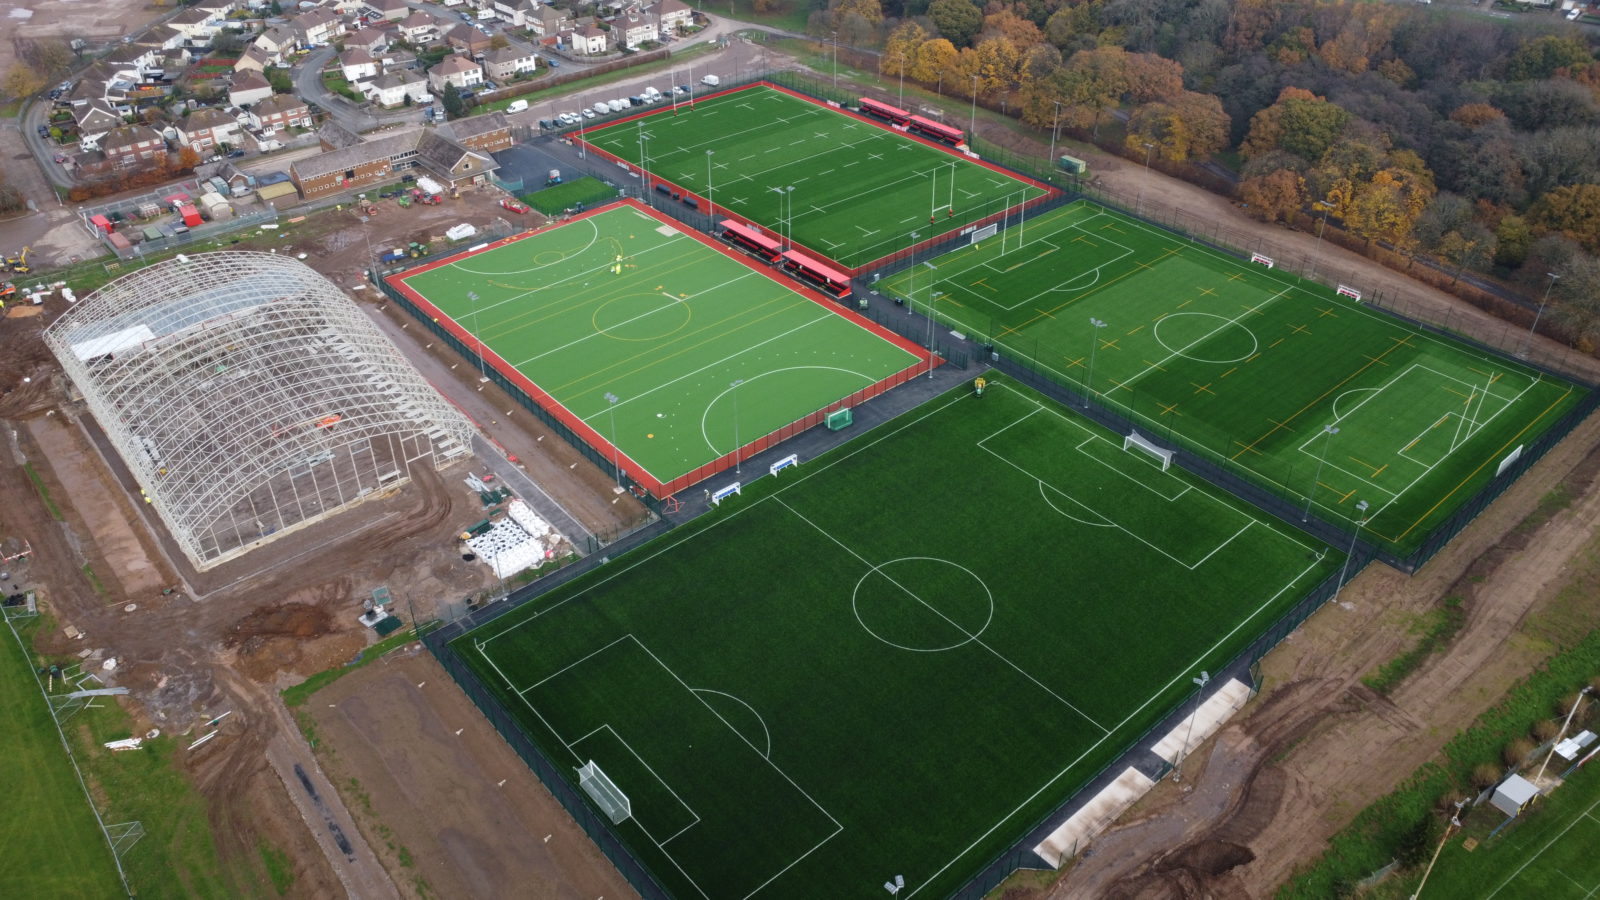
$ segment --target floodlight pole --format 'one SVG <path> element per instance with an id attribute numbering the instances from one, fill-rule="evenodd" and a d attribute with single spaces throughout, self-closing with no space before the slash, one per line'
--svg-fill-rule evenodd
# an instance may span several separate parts
<path id="1" fill-rule="evenodd" d="M 622 473 L 620 466 L 616 436 L 614 411 L 619 399 L 614 393 L 606 392 L 603 397 L 608 403 L 608 408 L 610 416 L 611 434 L 611 442 L 613 453 L 614 470 L 617 483 L 617 489 L 619 493 L 623 490 L 622 481 Z"/>
<path id="2" fill-rule="evenodd" d="M 480 296 L 475 292 L 469 291 L 467 295 L 472 304 L 474 336 L 478 344 L 478 354 L 480 366 L 480 383 L 487 382 L 485 367 L 485 346 L 479 329 L 478 310 L 477 302 Z"/>
<path id="3" fill-rule="evenodd" d="M 713 150 L 706 150 L 707 166 L 707 212 L 714 220 L 715 216 L 714 202 L 712 200 L 712 159 L 714 152 Z"/>
<path id="4" fill-rule="evenodd" d="M 1306 506 L 1303 512 L 1302 521 L 1307 521 L 1309 517 L 1309 511 L 1313 502 L 1316 487 L 1320 481 L 1320 474 L 1325 464 L 1332 438 L 1340 430 L 1334 425 L 1325 425 L 1323 431 L 1326 438 L 1323 451 L 1319 459 L 1319 465 L 1307 497 Z"/>
<path id="5" fill-rule="evenodd" d="M 904 104 L 904 71 L 906 64 L 904 51 L 900 50 L 897 55 L 899 60 L 899 104 L 903 110 Z"/>
<path id="6" fill-rule="evenodd" d="M 1555 750 L 1555 746 L 1565 737 L 1571 721 L 1577 710 L 1582 704 L 1584 697 L 1592 691 L 1591 686 L 1585 686 L 1580 691 L 1567 715 L 1562 727 L 1533 782 L 1537 787 Z"/>
<path id="7" fill-rule="evenodd" d="M 1055 114 L 1052 127 L 1052 136 L 1049 157 L 1051 167 L 1054 168 L 1056 159 L 1055 150 L 1059 132 L 1059 119 L 1061 104 L 1060 100 L 1054 100 L 1055 110 Z"/>
<path id="8" fill-rule="evenodd" d="M 833 87 L 837 90 L 838 77 L 837 58 L 837 32 L 836 30 L 831 33 L 832 63 Z"/>
<path id="9" fill-rule="evenodd" d="M 927 347 L 929 351 L 928 366 L 928 378 L 933 378 L 933 343 L 934 321 L 932 303 L 937 300 L 938 293 L 933 291 L 933 284 L 930 280 L 929 288 L 930 294 L 929 300 L 925 305 L 925 313 L 928 319 L 928 330 Z M 921 264 L 932 272 L 936 271 L 936 267 L 930 262 L 925 262 Z"/>
<path id="10" fill-rule="evenodd" d="M 910 273 L 909 296 L 910 302 L 908 302 L 906 311 L 908 315 L 912 313 L 914 305 L 915 295 L 915 281 L 917 270 L 915 266 L 913 266 Z M 910 236 L 911 240 L 911 248 L 913 252 L 917 241 L 920 236 L 919 232 L 912 232 Z"/>
<path id="11" fill-rule="evenodd" d="M 975 123 L 976 93 L 979 75 L 975 74 L 972 76 L 973 82 L 971 111 L 969 123 L 969 135 L 975 139 Z"/>
<path id="12" fill-rule="evenodd" d="M 1093 370 L 1098 342 L 1097 331 L 1107 327 L 1107 323 L 1091 316 L 1089 320 L 1091 327 L 1091 353 L 1085 385 L 1084 406 L 1087 410 L 1090 397 L 1093 393 L 1092 384 Z"/>
<path id="13" fill-rule="evenodd" d="M 1349 550 L 1341 572 L 1341 576 L 1334 594 L 1330 599 L 1330 603 L 1336 603 L 1345 582 L 1350 562 L 1354 552 L 1361 528 L 1366 522 L 1365 518 L 1353 519 L 1354 526 Z M 1365 500 L 1361 500 L 1356 505 L 1355 509 L 1358 514 L 1364 514 L 1369 507 L 1369 503 Z"/>
<path id="14" fill-rule="evenodd" d="M 650 177 L 648 173 L 646 154 L 646 139 L 642 132 L 643 118 L 639 119 L 638 140 L 640 159 L 640 166 L 641 188 L 648 207 L 653 208 L 653 201 L 651 195 Z"/>
<path id="15" fill-rule="evenodd" d="M 792 230 L 793 205 L 792 200 L 792 193 L 796 188 L 793 186 L 787 186 L 784 190 L 784 194 L 787 204 L 788 214 L 786 219 L 788 234 L 786 241 L 786 245 L 787 249 L 793 249 Z"/>
<path id="16" fill-rule="evenodd" d="M 736 466 L 736 475 L 742 474 L 741 452 L 740 454 L 739 418 L 737 396 L 737 388 L 743 383 L 743 379 L 736 379 L 730 384 L 734 413 L 733 420 L 735 441 L 734 454 Z"/>
<path id="17" fill-rule="evenodd" d="M 1196 702 L 1190 718 L 1181 750 L 1174 767 L 1173 781 L 1176 783 L 1181 782 L 1181 766 L 1186 759 L 1194 725 L 1201 704 L 1198 694 L 1204 689 L 1211 679 L 1208 671 L 1202 671 L 1201 675 L 1191 679 L 1198 687 Z"/>
<path id="18" fill-rule="evenodd" d="M 1531 343 L 1534 337 L 1536 329 L 1548 301 L 1554 285 L 1560 276 L 1555 273 L 1546 273 L 1550 280 L 1542 299 L 1534 321 L 1530 328 L 1524 347 L 1519 356 L 1525 359 L 1531 350 Z"/>

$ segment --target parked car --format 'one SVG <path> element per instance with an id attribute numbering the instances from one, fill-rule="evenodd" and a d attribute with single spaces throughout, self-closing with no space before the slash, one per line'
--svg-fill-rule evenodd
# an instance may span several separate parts
<path id="1" fill-rule="evenodd" d="M 54 157 L 54 161 L 59 164 L 65 163 L 69 158 L 64 154 L 56 154 Z"/>
<path id="2" fill-rule="evenodd" d="M 585 108 L 583 111 L 583 117 L 587 119 L 591 119 L 596 117 L 593 109 Z"/>
<path id="3" fill-rule="evenodd" d="M 506 198 L 500 201 L 500 206 L 507 210 L 517 213 L 522 214 L 529 212 L 530 208 L 525 204 L 513 199 Z"/>
<path id="4" fill-rule="evenodd" d="M 50 129 L 48 125 L 41 124 L 36 128 L 37 134 L 41 137 L 49 138 L 50 134 Z"/>
<path id="5" fill-rule="evenodd" d="M 554 57 L 546 57 L 545 60 L 549 67 L 554 68 L 560 68 L 560 61 Z"/>
<path id="6" fill-rule="evenodd" d="M 227 155 L 229 159 L 236 159 L 244 157 L 246 155 L 246 151 L 239 149 L 231 150 Z"/>
<path id="7" fill-rule="evenodd" d="M 682 95 L 689 94 L 691 89 L 686 85 L 679 85 L 674 90 L 675 93 Z"/>

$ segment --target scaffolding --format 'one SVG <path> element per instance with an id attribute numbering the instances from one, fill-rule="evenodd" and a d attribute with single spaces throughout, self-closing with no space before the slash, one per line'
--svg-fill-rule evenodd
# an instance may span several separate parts
<path id="1" fill-rule="evenodd" d="M 84 298 L 49 328 L 44 337 L 153 507 L 191 561 L 203 570 L 409 481 L 413 464 L 439 467 L 470 452 L 471 423 L 435 391 L 366 316 L 336 286 L 300 262 L 270 253 L 222 252 L 177 257 L 131 273 Z"/>

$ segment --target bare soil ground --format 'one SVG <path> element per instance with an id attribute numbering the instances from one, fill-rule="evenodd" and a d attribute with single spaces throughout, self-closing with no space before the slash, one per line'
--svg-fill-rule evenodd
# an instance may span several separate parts
<path id="1" fill-rule="evenodd" d="M 413 643 L 317 692 L 306 705 L 318 736 L 319 757 L 352 806 L 358 825 L 386 860 L 404 896 L 421 895 L 418 879 L 438 897 L 516 896 L 538 900 L 635 897 L 634 892 L 425 650 Z"/>
<path id="2" fill-rule="evenodd" d="M 93 422 L 73 403 L 39 332 L 63 310 L 54 298 L 36 316 L 0 320 L 0 429 L 7 445 L 0 455 L 0 537 L 27 537 L 36 554 L 16 575 L 43 589 L 49 614 L 86 635 L 74 641 L 57 632 L 40 639 L 46 652 L 75 652 L 89 646 L 119 660 L 116 683 L 128 686 L 136 730 L 158 725 L 167 734 L 185 734 L 218 712 L 233 710 L 218 738 L 180 757 L 180 765 L 206 800 L 224 865 L 244 896 L 263 885 L 257 848 L 262 837 L 289 853 L 294 877 L 292 896 L 396 896 L 408 889 L 402 866 L 392 880 L 379 858 L 393 864 L 393 854 L 368 844 L 277 697 L 280 688 L 349 660 L 373 639 L 356 621 L 362 599 L 381 583 L 393 588 L 401 616 L 433 617 L 439 605 L 492 585 L 488 567 L 461 559 L 454 536 L 484 515 L 480 501 L 460 481 L 474 466 L 459 463 L 443 473 L 422 473 L 406 487 L 203 573 L 193 570 L 137 495 L 137 489 Z M 592 532 L 613 531 L 638 522 L 645 512 L 630 499 L 614 500 L 604 474 L 520 413 L 508 416 L 509 399 L 480 387 L 470 368 L 451 373 L 449 356 L 392 319 L 388 330 L 449 398 L 471 412 L 491 438 L 516 453 L 527 470 Z M 369 237 L 349 209 L 320 214 L 236 246 L 298 254 L 347 289 L 357 284 Z M 486 226 L 500 215 L 497 193 L 484 189 L 436 207 L 401 210 L 389 202 L 371 222 L 372 246 L 433 237 L 460 221 Z M 517 781 L 501 800 L 510 817 L 532 823 L 544 821 L 531 797 L 537 781 L 520 763 L 499 776 Z M 458 849 L 493 841 L 501 820 L 475 819 L 465 811 L 453 838 Z M 49 498 L 47 504 L 21 467 L 30 462 Z M 305 771 L 321 802 L 312 799 L 295 767 Z M 342 828 L 348 844 L 334 841 L 332 825 Z M 501 884 L 501 893 L 517 892 L 518 881 Z M 437 691 L 455 691 L 440 674 Z"/>
<path id="3" fill-rule="evenodd" d="M 92 3 L 75 0 L 0 0 L 0 20 L 5 23 L 5 39 L 0 41 L 0 71 L 7 69 L 16 58 L 14 47 L 17 40 L 57 39 L 65 41 L 80 37 L 93 44 L 102 44 L 139 31 L 170 7 L 157 7 L 145 0 L 104 0 Z"/>

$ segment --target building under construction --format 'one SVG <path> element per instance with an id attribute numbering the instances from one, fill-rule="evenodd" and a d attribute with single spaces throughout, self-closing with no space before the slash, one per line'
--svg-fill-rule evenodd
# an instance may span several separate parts
<path id="1" fill-rule="evenodd" d="M 470 452 L 471 423 L 435 391 L 366 316 L 336 286 L 300 262 L 267 253 L 226 252 L 181 256 L 124 276 L 81 300 L 46 331 L 47 342 L 179 545 L 198 568 L 207 568 L 408 481 L 413 465 L 441 466 Z"/>

